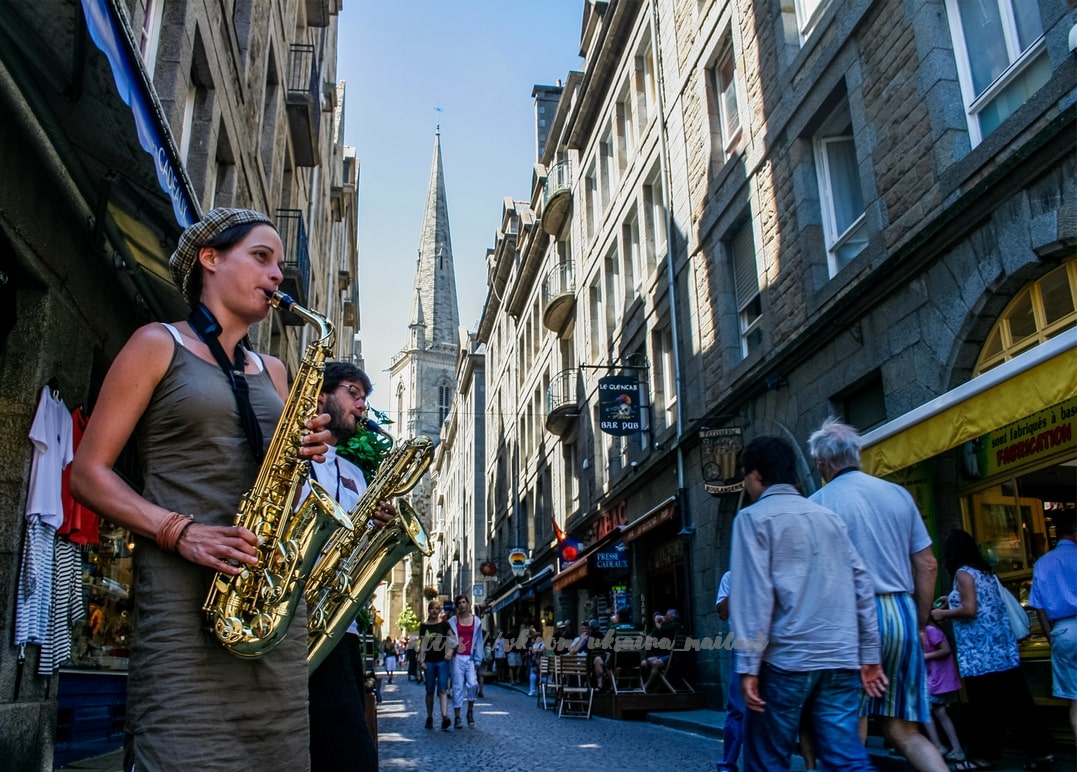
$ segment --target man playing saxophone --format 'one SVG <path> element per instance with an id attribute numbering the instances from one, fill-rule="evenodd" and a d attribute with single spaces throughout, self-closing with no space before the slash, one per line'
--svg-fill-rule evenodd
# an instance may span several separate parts
<path id="1" fill-rule="evenodd" d="M 307 640 L 299 631 L 262 657 L 245 659 L 228 652 L 207 629 L 202 604 L 215 572 L 232 576 L 256 562 L 258 540 L 250 530 L 233 524 L 240 497 L 253 485 L 288 394 L 285 368 L 278 359 L 248 350 L 241 344 L 252 325 L 265 320 L 271 309 L 267 296 L 280 288 L 284 253 L 280 237 L 267 215 L 247 209 L 215 209 L 183 232 L 169 264 L 173 280 L 193 310 L 187 321 L 172 325 L 150 324 L 138 329 L 112 362 L 72 468 L 71 491 L 78 500 L 134 533 L 134 630 L 128 682 L 125 770 L 172 770 L 180 758 L 186 768 L 204 770 L 247 769 L 255 758 L 258 768 L 288 772 L 309 769 Z M 321 462 L 327 447 L 329 415 L 307 420 L 308 434 L 299 441 L 298 457 Z M 136 439 L 144 486 L 137 492 L 112 468 L 131 439 Z M 305 630 L 305 607 L 299 603 L 295 630 Z"/>
<path id="2" fill-rule="evenodd" d="M 376 747 L 365 722 L 363 681 L 365 672 L 357 625 L 353 622 L 350 628 L 309 678 L 311 749 L 311 767 L 314 772 L 364 772 L 377 769 Z M 335 499 L 345 511 L 352 511 L 368 486 L 361 468 L 337 454 L 337 446 L 351 438 L 366 419 L 366 400 L 373 388 L 369 378 L 361 369 L 345 362 L 330 362 L 325 365 L 323 384 L 318 401 L 320 412 L 330 415 L 328 428 L 332 436 L 326 441 L 329 446 L 323 462 L 312 465 L 311 474 Z M 388 522 L 397 514 L 391 501 L 380 502 L 372 518 L 378 527 Z M 302 637 L 304 630 L 295 630 L 292 634 Z M 366 528 L 366 524 L 356 523 L 356 527 Z"/>

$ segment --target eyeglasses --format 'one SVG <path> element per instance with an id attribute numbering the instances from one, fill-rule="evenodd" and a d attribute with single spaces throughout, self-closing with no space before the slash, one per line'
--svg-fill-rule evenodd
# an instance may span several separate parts
<path id="1" fill-rule="evenodd" d="M 366 397 L 365 393 L 350 384 L 342 383 L 337 389 L 344 389 L 352 400 L 357 402 L 360 401 L 365 401 Z"/>

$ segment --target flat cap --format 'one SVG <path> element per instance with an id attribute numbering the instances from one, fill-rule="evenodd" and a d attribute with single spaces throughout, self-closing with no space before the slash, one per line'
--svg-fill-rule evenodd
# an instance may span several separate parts
<path id="1" fill-rule="evenodd" d="M 192 306 L 198 303 L 198 297 L 194 297 L 195 289 L 192 285 L 192 281 L 198 261 L 200 249 L 231 228 L 245 224 L 267 224 L 273 226 L 273 221 L 266 215 L 255 210 L 234 208 L 214 208 L 199 221 L 186 228 L 180 237 L 177 248 L 169 260 L 169 267 L 173 281 L 177 287 Z"/>

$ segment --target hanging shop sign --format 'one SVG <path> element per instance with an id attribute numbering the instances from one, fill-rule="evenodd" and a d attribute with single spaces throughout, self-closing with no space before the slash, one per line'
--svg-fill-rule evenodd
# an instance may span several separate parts
<path id="1" fill-rule="evenodd" d="M 485 597 L 485 583 L 478 583 L 473 585 L 472 592 L 472 597 L 475 599 Z"/>
<path id="2" fill-rule="evenodd" d="M 629 559 L 626 547 L 623 543 L 619 543 L 612 548 L 613 549 L 595 552 L 595 569 L 605 570 L 626 569 L 629 567 Z"/>
<path id="3" fill-rule="evenodd" d="M 515 548 L 509 551 L 508 559 L 513 575 L 518 577 L 523 575 L 527 566 L 527 552 L 521 548 Z"/>
<path id="4" fill-rule="evenodd" d="M 559 557 L 561 570 L 578 559 L 581 545 L 578 540 L 570 538 L 566 538 L 559 544 Z"/>
<path id="5" fill-rule="evenodd" d="M 741 427 L 730 428 L 701 430 L 699 434 L 701 451 L 702 473 L 705 491 L 716 496 L 740 492 L 743 487 L 743 478 L 738 473 L 738 458 L 743 446 Z"/>
<path id="6" fill-rule="evenodd" d="M 600 420 L 599 429 L 604 433 L 615 436 L 627 436 L 643 430 L 640 416 L 641 400 L 641 385 L 638 379 L 632 376 L 608 376 L 598 381 Z"/>
<path id="7" fill-rule="evenodd" d="M 493 561 L 487 560 L 480 564 L 479 570 L 482 575 L 486 577 L 492 577 L 497 575 L 497 566 Z"/>

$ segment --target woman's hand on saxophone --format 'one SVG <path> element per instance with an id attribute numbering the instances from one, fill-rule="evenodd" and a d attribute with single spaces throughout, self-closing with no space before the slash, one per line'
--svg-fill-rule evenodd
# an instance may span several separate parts
<path id="1" fill-rule="evenodd" d="M 304 436 L 299 452 L 305 459 L 320 463 L 324 462 L 329 443 L 333 438 L 331 431 L 327 428 L 331 418 L 328 413 L 321 413 L 307 420 L 306 424 L 307 432 Z"/>
<path id="2" fill-rule="evenodd" d="M 224 574 L 237 575 L 246 565 L 253 565 L 258 562 L 257 553 L 258 540 L 254 533 L 241 526 L 217 526 L 205 525 L 194 522 L 185 529 L 176 546 L 177 552 L 188 561 L 211 568 Z"/>

